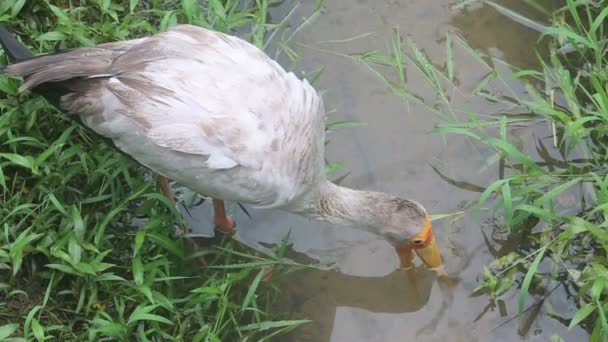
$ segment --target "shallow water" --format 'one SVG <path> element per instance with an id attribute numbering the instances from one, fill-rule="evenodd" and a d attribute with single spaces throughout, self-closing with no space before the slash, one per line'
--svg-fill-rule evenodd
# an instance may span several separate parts
<path id="1" fill-rule="evenodd" d="M 430 132 L 439 121 L 437 116 L 413 104 L 408 105 L 394 94 L 364 66 L 346 58 L 318 51 L 322 49 L 344 53 L 387 50 L 394 26 L 413 38 L 438 66 L 443 64 L 445 53 L 444 40 L 447 32 L 457 32 L 473 47 L 520 67 L 536 67 L 534 51 L 538 37 L 536 32 L 506 18 L 489 6 L 477 5 L 454 11 L 449 1 L 381 0 L 329 0 L 313 24 L 300 30 L 292 43 L 302 60 L 296 69 L 308 72 L 326 66 L 316 88 L 325 91 L 324 101 L 331 120 L 354 120 L 366 123 L 364 127 L 343 129 L 331 135 L 326 155 L 329 161 L 343 161 L 346 165 L 337 175 L 349 174 L 341 184 L 354 188 L 384 191 L 419 201 L 433 214 L 459 211 L 478 200 L 478 193 L 461 189 L 443 181 L 431 166 L 435 167 L 447 176 L 485 186 L 498 176 L 497 165 L 483 166 L 491 152 L 460 137 L 434 135 Z M 335 264 L 338 271 L 303 271 L 294 273 L 282 281 L 278 309 L 291 313 L 291 319 L 310 318 L 315 322 L 300 328 L 285 341 L 482 341 L 547 340 L 556 332 L 568 341 L 585 339 L 585 333 L 577 328 L 569 332 L 564 325 L 546 314 L 546 307 L 550 306 L 558 313 L 570 318 L 574 311 L 560 287 L 547 299 L 542 309 L 529 311 L 528 315 L 539 314 L 521 326 L 515 316 L 517 312 L 517 291 L 511 291 L 502 296 L 504 307 L 493 307 L 488 296 L 471 297 L 471 293 L 478 285 L 482 268 L 497 256 L 506 254 L 516 241 L 503 242 L 493 240 L 495 227 L 487 217 L 472 221 L 469 212 L 459 218 L 436 221 L 434 230 L 445 259 L 450 279 L 441 281 L 433 272 L 421 267 L 407 271 L 398 269 L 398 261 L 391 247 L 381 239 L 354 229 L 329 226 L 277 211 L 252 210 L 252 220 L 235 210 L 239 239 L 253 245 L 278 243 L 289 231 L 293 250 L 324 264 Z M 468 94 L 487 73 L 462 49 L 454 49 L 457 89 Z M 497 106 L 474 97 L 455 96 L 454 101 L 458 106 L 466 105 L 483 114 L 497 111 Z M 194 212 L 193 227 L 204 234 L 210 223 L 209 207 L 203 206 Z M 547 137 L 543 126 L 523 127 L 514 132 L 522 141 Z M 434 95 L 417 74 L 411 73 L 408 79 L 410 90 L 426 98 Z M 522 1 L 509 7 L 541 20 L 541 15 Z M 294 15 L 294 22 L 311 13 L 313 4 L 302 4 Z M 339 43 L 327 41 L 344 40 L 365 33 L 371 34 L 362 38 Z M 276 9 L 275 17 L 280 17 L 291 4 L 286 4 Z M 517 92 L 523 92 L 522 84 L 512 85 Z M 542 298 L 531 295 L 528 304 Z M 556 2 L 538 1 L 545 4 Z"/>

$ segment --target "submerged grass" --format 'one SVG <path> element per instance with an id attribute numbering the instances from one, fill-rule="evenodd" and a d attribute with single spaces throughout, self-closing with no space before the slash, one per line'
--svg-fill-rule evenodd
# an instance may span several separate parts
<path id="1" fill-rule="evenodd" d="M 215 239 L 224 247 L 190 246 L 188 240 L 172 238 L 173 228 L 181 219 L 172 204 L 156 190 L 151 175 L 124 156 L 120 155 L 38 97 L 17 93 L 19 81 L 0 74 L 0 98 L 0 341 L 47 340 L 142 340 L 209 341 L 264 340 L 293 329 L 307 321 L 281 321 L 268 312 L 274 288 L 261 285 L 262 267 L 282 263 L 281 258 L 269 259 L 250 256 L 229 239 Z M 250 32 L 247 36 L 260 47 L 282 25 L 270 23 L 267 16 L 271 1 L 257 0 L 246 6 L 236 0 L 209 0 L 201 7 L 199 1 L 80 0 L 42 1 L 4 0 L 0 2 L 0 23 L 16 34 L 34 51 L 41 53 L 60 49 L 126 39 L 157 32 L 177 23 L 190 23 L 227 32 Z M 0 65 L 6 64 L 5 56 L 0 51 Z"/>
<path id="2" fill-rule="evenodd" d="M 348 56 L 362 62 L 384 81 L 394 93 L 439 115 L 441 122 L 434 132 L 465 136 L 492 149 L 495 153 L 487 165 L 498 165 L 500 178 L 486 186 L 457 182 L 481 193 L 476 210 L 492 208 L 498 231 L 509 238 L 517 236 L 523 242 L 512 252 L 500 257 L 487 267 L 476 293 L 487 293 L 494 299 L 516 286 L 520 291 L 518 303 L 520 319 L 531 306 L 527 304 L 530 293 L 549 295 L 557 286 L 563 286 L 578 309 L 571 317 L 561 317 L 550 311 L 549 315 L 569 327 L 580 326 L 588 332 L 590 341 L 608 341 L 608 159 L 608 1 L 565 1 L 564 6 L 553 13 L 551 26 L 535 22 L 498 3 L 485 1 L 500 13 L 539 32 L 549 47 L 549 56 L 539 56 L 541 70 L 522 70 L 505 62 L 476 51 L 457 35 L 449 34 L 446 39 L 446 60 L 443 66 L 434 65 L 410 38 L 406 41 L 407 51 L 402 51 L 402 37 L 396 31 L 390 53 L 373 52 Z M 487 72 L 472 93 L 504 108 L 499 113 L 485 114 L 455 107 L 451 97 L 462 95 L 454 84 L 453 51 L 455 47 L 469 53 Z M 435 97 L 430 99 L 415 94 L 407 86 L 408 72 L 418 72 L 435 91 Z M 541 130 L 550 138 L 520 143 L 511 133 L 513 128 L 522 125 L 549 128 Z M 511 86 L 513 79 L 524 83 L 526 93 L 516 92 Z M 518 332 L 524 335 L 531 324 L 522 321 Z M 496 66 L 506 66 L 514 71 L 507 76 Z M 455 7 L 466 6 L 474 1 L 465 1 Z M 534 8 L 541 6 L 534 2 Z"/>

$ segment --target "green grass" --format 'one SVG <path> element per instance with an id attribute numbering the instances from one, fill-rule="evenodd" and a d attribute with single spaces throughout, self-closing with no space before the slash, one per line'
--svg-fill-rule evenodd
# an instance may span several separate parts
<path id="1" fill-rule="evenodd" d="M 485 1 L 500 13 L 542 34 L 544 44 L 549 44 L 549 55 L 539 55 L 541 70 L 523 70 L 474 50 L 458 35 L 448 34 L 446 38 L 446 59 L 441 66 L 434 64 L 410 38 L 406 40 L 404 52 L 399 32 L 395 33 L 389 53 L 377 51 L 347 56 L 361 62 L 385 82 L 394 93 L 406 101 L 418 104 L 437 114 L 441 121 L 434 133 L 464 136 L 495 151 L 485 168 L 495 165 L 499 170 L 500 178 L 488 185 L 469 184 L 468 189 L 479 191 L 480 197 L 474 212 L 490 210 L 504 233 L 509 236 L 519 236 L 522 242 L 514 251 L 492 262 L 484 271 L 484 277 L 475 293 L 486 293 L 494 300 L 515 286 L 519 288 L 519 316 L 523 320 L 525 311 L 536 305 L 528 303 L 529 293 L 543 291 L 562 286 L 571 294 L 578 311 L 570 317 L 561 317 L 550 311 L 549 315 L 570 328 L 579 326 L 588 331 L 590 341 L 608 341 L 608 179 L 608 5 L 608 1 L 582 1 L 566 0 L 560 9 L 553 13 L 551 27 L 533 21 L 498 3 Z M 454 83 L 454 70 L 458 69 L 453 60 L 453 48 L 465 51 L 487 72 L 471 94 L 460 94 Z M 477 113 L 466 108 L 453 108 L 451 95 L 479 96 L 506 109 L 498 113 Z M 521 142 L 509 133 L 514 125 L 533 125 L 539 123 L 548 127 L 553 139 Z M 414 93 L 407 85 L 408 73 L 419 73 L 435 91 L 434 99 L 426 99 Z M 518 94 L 509 86 L 513 79 L 523 82 L 528 92 L 524 95 Z M 494 65 L 506 65 L 514 72 L 505 76 Z M 533 7 L 544 13 L 550 13 L 531 0 Z M 469 0 L 455 6 L 462 7 L 474 2 Z M 536 149 L 536 158 L 527 152 Z M 569 197 L 575 199 L 571 204 L 564 200 Z M 499 89 L 500 93 L 489 89 Z"/>
<path id="2" fill-rule="evenodd" d="M 16 93 L 20 81 L 0 74 L 0 340 L 13 341 L 37 340 L 210 341 L 264 340 L 297 327 L 307 321 L 282 321 L 269 312 L 275 288 L 260 284 L 262 266 L 284 264 L 281 258 L 263 258 L 252 256 L 242 247 L 227 239 L 220 238 L 197 245 L 188 240 L 171 238 L 180 217 L 173 206 L 157 189 L 152 175 L 96 138 L 38 97 Z M 267 16 L 272 1 L 256 0 L 248 8 L 234 0 L 208 0 L 201 8 L 196 0 L 169 1 L 83 0 L 43 1 L 4 0 L 0 2 L 0 23 L 16 34 L 36 53 L 126 39 L 157 32 L 177 23 L 190 23 L 227 32 L 248 32 L 243 36 L 261 47 L 284 26 L 284 22 L 270 23 Z M 6 64 L 5 56 L 0 52 L 0 65 Z"/>

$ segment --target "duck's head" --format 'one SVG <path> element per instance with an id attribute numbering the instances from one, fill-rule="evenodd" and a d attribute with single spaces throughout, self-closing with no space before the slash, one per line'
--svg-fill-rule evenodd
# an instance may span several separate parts
<path id="1" fill-rule="evenodd" d="M 411 265 L 412 252 L 416 253 L 429 268 L 438 268 L 443 264 L 438 247 L 434 237 L 430 218 L 423 206 L 415 201 L 402 199 L 387 193 L 355 190 L 339 186 L 327 181 L 321 189 L 319 197 L 307 215 L 327 222 L 361 228 L 383 237 L 394 246 L 399 256 L 403 268 Z"/>
<path id="2" fill-rule="evenodd" d="M 384 215 L 380 225 L 376 226 L 379 235 L 381 235 L 390 243 L 394 246 L 399 256 L 402 267 L 410 266 L 412 261 L 412 252 L 415 252 L 427 267 L 432 268 L 438 268 L 443 264 L 439 249 L 435 239 L 430 218 L 423 206 L 414 201 L 395 198 L 384 203 L 380 203 L 379 206 L 383 207 L 381 211 Z"/>

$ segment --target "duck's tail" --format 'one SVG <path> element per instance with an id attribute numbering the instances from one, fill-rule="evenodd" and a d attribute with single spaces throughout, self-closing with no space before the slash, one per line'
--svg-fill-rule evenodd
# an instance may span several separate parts
<path id="1" fill-rule="evenodd" d="M 0 65 L 0 74 L 7 72 L 7 69 L 16 67 L 16 65 L 26 61 L 39 58 L 29 51 L 26 46 L 21 43 L 0 24 L 0 44 L 8 58 L 9 63 L 12 67 Z M 59 99 L 61 95 L 65 94 L 65 89 L 59 84 L 42 84 L 31 90 L 47 99 L 52 104 L 59 108 Z"/>
<path id="2" fill-rule="evenodd" d="M 23 61 L 34 57 L 34 54 L 29 51 L 25 46 L 14 38 L 4 27 L 0 25 L 0 44 L 8 58 L 10 64 L 15 63 Z M 1 66 L 0 70 L 4 70 L 5 66 Z"/>

